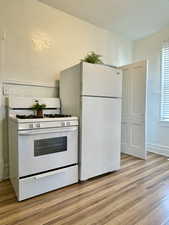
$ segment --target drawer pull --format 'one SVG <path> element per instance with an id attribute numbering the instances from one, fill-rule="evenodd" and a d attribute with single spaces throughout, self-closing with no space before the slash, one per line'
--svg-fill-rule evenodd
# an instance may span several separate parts
<path id="1" fill-rule="evenodd" d="M 57 175 L 58 174 L 62 174 L 66 172 L 64 171 L 54 171 L 52 172 L 38 175 L 32 178 L 35 180 L 39 180 L 39 179 L 51 176 Z"/>

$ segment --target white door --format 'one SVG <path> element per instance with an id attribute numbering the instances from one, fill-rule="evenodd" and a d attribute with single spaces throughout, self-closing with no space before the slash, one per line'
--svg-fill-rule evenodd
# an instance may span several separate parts
<path id="1" fill-rule="evenodd" d="M 141 158 L 145 160 L 147 156 L 145 140 L 146 132 L 146 75 L 147 65 L 146 61 L 139 62 L 122 67 L 123 73 L 123 81 L 122 114 L 122 152 L 127 154 Z"/>
<path id="2" fill-rule="evenodd" d="M 117 97 L 121 97 L 122 93 L 122 74 L 121 70 L 112 68 L 108 66 L 95 64 L 86 63 L 82 63 L 82 95 L 93 96 L 98 96 Z"/>
<path id="3" fill-rule="evenodd" d="M 92 97 L 82 97 L 82 115 L 81 137 L 80 172 L 80 180 L 86 180 L 92 177 L 106 173 L 112 171 L 118 170 L 120 167 L 120 157 L 121 135 L 121 99 L 106 98 Z"/>

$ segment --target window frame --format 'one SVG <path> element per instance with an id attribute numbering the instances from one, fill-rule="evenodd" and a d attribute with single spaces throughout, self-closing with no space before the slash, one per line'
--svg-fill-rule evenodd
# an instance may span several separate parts
<path id="1" fill-rule="evenodd" d="M 165 48 L 167 48 L 169 49 L 169 40 L 164 42 L 163 43 L 163 44 L 160 51 L 160 122 L 165 123 L 169 123 L 169 116 L 165 118 L 164 111 L 164 103 L 165 105 L 164 100 L 165 92 L 164 88 L 165 78 L 165 71 L 164 73 L 165 67 L 164 56 L 164 52 L 163 52 Z M 168 81 L 169 79 L 169 69 L 168 70 Z M 169 59 L 169 50 L 168 51 L 168 61 Z M 168 86 L 168 92 L 169 90 L 169 85 Z M 168 103 L 169 105 L 169 100 Z M 167 66 L 169 67 L 169 65 Z M 169 80 L 168 83 L 169 84 Z M 167 107 L 169 108 L 169 106 Z M 169 109 L 168 110 L 169 113 Z M 166 44 L 166 47 L 165 46 Z"/>

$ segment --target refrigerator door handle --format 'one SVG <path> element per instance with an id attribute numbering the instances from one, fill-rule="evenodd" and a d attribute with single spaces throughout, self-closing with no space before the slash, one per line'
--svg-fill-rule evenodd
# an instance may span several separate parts
<path id="1" fill-rule="evenodd" d="M 117 99 L 121 99 L 121 97 L 115 97 L 105 96 L 91 95 L 81 95 L 81 97 L 90 97 L 94 98 L 92 97 L 99 98 L 104 98 Z"/>

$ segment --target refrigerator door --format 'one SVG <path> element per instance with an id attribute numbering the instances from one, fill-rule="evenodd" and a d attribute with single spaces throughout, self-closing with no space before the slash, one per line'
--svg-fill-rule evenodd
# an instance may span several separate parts
<path id="1" fill-rule="evenodd" d="M 81 181 L 112 171 L 117 171 L 120 167 L 120 156 L 121 134 L 121 99 L 106 98 L 92 97 L 82 97 L 82 116 L 81 120 L 82 124 L 81 129 L 81 134 L 80 169 L 80 179 Z"/>
<path id="2" fill-rule="evenodd" d="M 95 64 L 86 63 L 82 63 L 82 95 L 93 96 L 98 96 L 117 97 L 121 97 L 122 95 L 122 74 L 121 70 L 115 69 L 107 66 Z"/>

